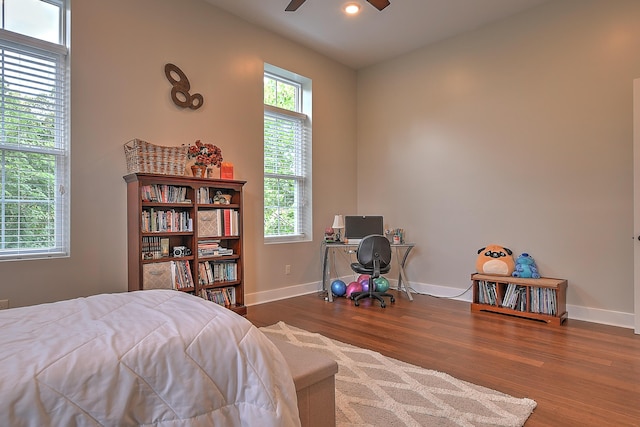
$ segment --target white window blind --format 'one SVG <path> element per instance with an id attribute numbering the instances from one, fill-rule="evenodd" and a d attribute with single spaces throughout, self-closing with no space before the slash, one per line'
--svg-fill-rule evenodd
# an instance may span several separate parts
<path id="1" fill-rule="evenodd" d="M 265 201 L 271 201 L 269 205 L 265 205 L 265 236 L 304 236 L 307 221 L 305 215 L 306 193 L 306 175 L 305 142 L 307 137 L 306 115 L 265 105 L 264 124 L 264 133 Z"/>
<path id="2" fill-rule="evenodd" d="M 64 256 L 68 254 L 68 207 L 67 182 L 68 178 L 67 93 L 67 49 L 63 46 L 0 30 L 0 162 L 2 166 L 0 181 L 0 259 L 16 259 L 38 257 Z"/>

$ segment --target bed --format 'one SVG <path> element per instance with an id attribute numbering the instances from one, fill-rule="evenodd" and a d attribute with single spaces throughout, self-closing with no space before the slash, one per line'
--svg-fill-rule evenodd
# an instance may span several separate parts
<path id="1" fill-rule="evenodd" d="M 22 426 L 124 426 L 143 425 L 166 426 L 299 426 L 296 392 L 290 372 L 282 355 L 271 342 L 247 320 L 220 306 L 182 292 L 167 290 L 147 290 L 127 293 L 106 294 L 35 306 L 0 311 L 0 411 L 3 425 Z"/>

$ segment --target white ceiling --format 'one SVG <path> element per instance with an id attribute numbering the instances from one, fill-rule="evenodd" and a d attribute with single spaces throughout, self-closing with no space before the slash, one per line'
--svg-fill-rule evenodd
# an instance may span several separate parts
<path id="1" fill-rule="evenodd" d="M 471 30 L 543 3 L 550 0 L 390 0 L 391 4 L 381 12 L 364 0 L 308 0 L 295 12 L 284 12 L 290 0 L 204 0 L 247 21 L 265 28 L 309 47 L 350 67 L 357 69 L 377 63 L 411 51 L 434 42 Z M 361 13 L 354 17 L 347 17 L 341 10 L 346 3 L 361 3 Z"/>

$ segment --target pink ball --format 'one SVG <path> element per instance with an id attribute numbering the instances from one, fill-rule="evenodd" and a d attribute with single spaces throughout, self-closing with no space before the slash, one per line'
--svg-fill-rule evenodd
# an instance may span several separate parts
<path id="1" fill-rule="evenodd" d="M 361 292 L 363 291 L 361 283 L 357 282 L 353 281 L 355 282 L 350 282 L 347 286 L 345 296 L 346 298 L 350 298 L 351 294 L 355 292 Z"/>
<path id="2" fill-rule="evenodd" d="M 370 277 L 370 275 L 366 274 L 362 274 L 358 276 L 357 280 L 359 283 L 363 283 L 363 281 L 368 281 Z"/>

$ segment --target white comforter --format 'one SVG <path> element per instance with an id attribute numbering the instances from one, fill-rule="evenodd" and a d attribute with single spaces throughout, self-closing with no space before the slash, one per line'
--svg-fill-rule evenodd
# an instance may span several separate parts
<path id="1" fill-rule="evenodd" d="M 146 425 L 169 426 L 299 426 L 296 392 L 290 372 L 282 356 L 269 340 L 247 320 L 220 306 L 182 292 L 166 290 L 151 290 L 129 293 L 100 295 L 49 304 L 0 311 L 0 424 L 14 426 L 123 426 Z"/>

